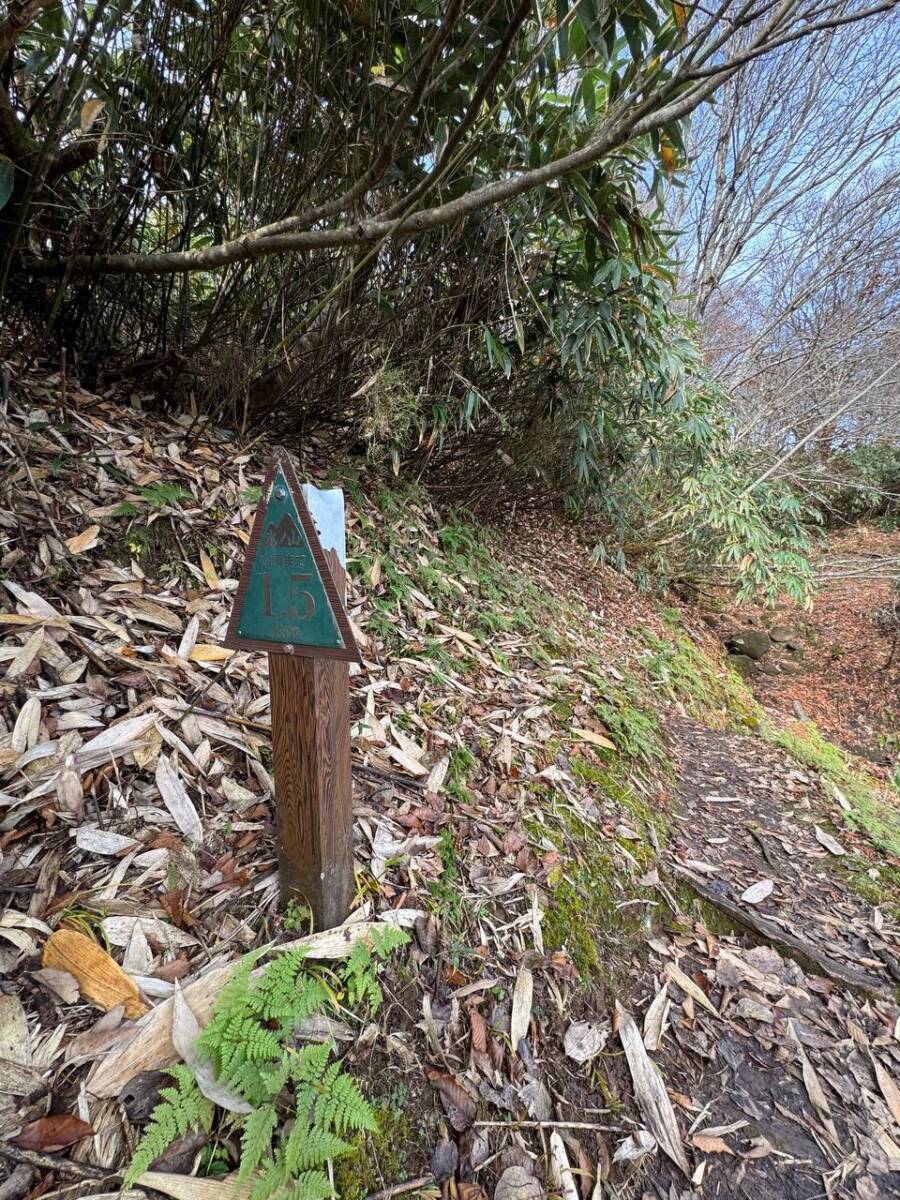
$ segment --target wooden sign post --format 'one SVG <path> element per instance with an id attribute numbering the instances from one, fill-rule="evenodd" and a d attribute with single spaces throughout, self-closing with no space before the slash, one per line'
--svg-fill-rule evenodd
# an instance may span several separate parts
<path id="1" fill-rule="evenodd" d="M 316 930 L 334 927 L 347 917 L 354 893 L 348 662 L 361 660 L 344 605 L 345 583 L 344 513 L 342 492 L 299 485 L 290 456 L 278 449 L 265 482 L 256 516 L 225 642 L 228 647 L 268 652 L 276 797 L 276 811 L 282 904 L 294 898 L 310 905 Z"/>

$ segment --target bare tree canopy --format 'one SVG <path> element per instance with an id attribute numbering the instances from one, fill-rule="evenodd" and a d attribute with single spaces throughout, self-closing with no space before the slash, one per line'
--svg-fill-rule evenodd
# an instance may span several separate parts
<path id="1" fill-rule="evenodd" d="M 896 15 L 834 34 L 828 30 L 749 65 L 726 81 L 714 102 L 696 113 L 691 131 L 692 175 L 677 200 L 685 285 L 692 314 L 701 322 L 703 343 L 711 366 L 734 400 L 736 440 L 782 450 L 802 444 L 807 453 L 827 454 L 900 436 L 900 400 L 896 371 L 884 368 L 900 360 L 900 207 L 896 201 L 900 184 L 900 106 L 896 84 L 900 71 L 900 40 Z M 792 470 L 805 460 L 793 458 Z"/>

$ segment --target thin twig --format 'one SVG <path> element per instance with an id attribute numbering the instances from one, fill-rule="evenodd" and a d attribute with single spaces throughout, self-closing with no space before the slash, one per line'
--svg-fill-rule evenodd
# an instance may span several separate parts
<path id="1" fill-rule="evenodd" d="M 51 1170 L 60 1174 L 69 1174 L 85 1180 L 104 1181 L 120 1180 L 123 1176 L 121 1172 L 96 1167 L 54 1155 L 37 1152 L 12 1146 L 8 1143 L 0 1144 L 0 1157 L 5 1157 L 11 1161 L 23 1163 L 45 1170 Z"/>
<path id="2" fill-rule="evenodd" d="M 27 458 L 22 449 L 11 420 L 7 423 L 6 430 L 13 443 L 17 457 L 25 469 L 31 484 L 33 492 L 55 536 L 66 554 L 68 553 L 64 538 L 57 525 L 36 482 Z"/>
<path id="3" fill-rule="evenodd" d="M 416 1190 L 429 1185 L 436 1186 L 436 1181 L 433 1175 L 424 1176 L 380 1190 L 367 1196 L 365 1200 L 389 1200 L 393 1197 Z"/>
<path id="4" fill-rule="evenodd" d="M 622 1127 L 589 1122 L 569 1121 L 563 1121 L 517 1120 L 513 1121 L 491 1120 L 483 1120 L 473 1122 L 475 1127 L 490 1127 L 505 1128 L 513 1130 L 520 1129 L 552 1129 L 556 1128 L 590 1130 L 606 1132 L 621 1132 Z"/>

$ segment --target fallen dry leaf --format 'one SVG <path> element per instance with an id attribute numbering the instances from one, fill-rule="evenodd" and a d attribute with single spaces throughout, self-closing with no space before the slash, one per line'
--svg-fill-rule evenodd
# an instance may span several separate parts
<path id="1" fill-rule="evenodd" d="M 470 1126 L 477 1112 L 477 1104 L 465 1087 L 455 1078 L 449 1074 L 432 1069 L 426 1072 L 426 1077 L 440 1096 L 452 1128 L 457 1132 L 462 1132 Z"/>
<path id="2" fill-rule="evenodd" d="M 201 1026 L 189 1005 L 182 989 L 176 984 L 173 1007 L 171 1036 L 174 1047 L 184 1061 L 192 1070 L 200 1090 L 209 1100 L 230 1112 L 245 1113 L 253 1112 L 253 1107 L 224 1083 L 216 1079 L 214 1067 L 209 1060 L 200 1058 L 194 1046 L 201 1031 Z"/>
<path id="3" fill-rule="evenodd" d="M 238 1184 L 238 1174 L 234 1173 L 221 1179 L 197 1178 L 183 1174 L 149 1171 L 140 1176 L 137 1181 L 138 1184 L 170 1197 L 174 1200 L 249 1200 L 252 1192 L 258 1181 L 252 1177 Z"/>
<path id="4" fill-rule="evenodd" d="M 27 1066 L 32 1062 L 32 1041 L 24 1008 L 19 997 L 14 995 L 0 994 L 0 1059 Z"/>
<path id="5" fill-rule="evenodd" d="M 650 1131 L 643 1129 L 639 1129 L 620 1142 L 612 1158 L 613 1163 L 639 1161 L 650 1154 L 655 1153 L 657 1146 L 657 1141 Z"/>
<path id="6" fill-rule="evenodd" d="M 510 1038 L 514 1051 L 518 1050 L 519 1042 L 527 1036 L 531 1020 L 533 988 L 533 975 L 527 968 L 520 968 L 514 986 L 510 1032 Z"/>
<path id="7" fill-rule="evenodd" d="M 52 933 L 44 946 L 42 961 L 44 967 L 67 972 L 77 980 L 82 994 L 88 1000 L 107 1011 L 123 1003 L 126 1017 L 133 1018 L 143 1016 L 149 1009 L 140 998 L 137 986 L 107 952 L 88 936 L 73 930 L 60 929 Z"/>
<path id="8" fill-rule="evenodd" d="M 196 662 L 206 662 L 213 663 L 226 661 L 234 652 L 222 646 L 211 644 L 198 643 L 194 645 L 190 652 L 190 660 Z"/>
<path id="9" fill-rule="evenodd" d="M 667 988 L 664 984 L 648 1008 L 644 1018 L 643 1027 L 643 1038 L 646 1049 L 652 1053 L 658 1049 L 664 1035 L 671 1003 L 668 997 Z"/>
<path id="10" fill-rule="evenodd" d="M 760 880 L 746 889 L 741 895 L 741 899 L 745 902 L 754 905 L 760 903 L 772 894 L 774 887 L 774 883 L 771 879 L 765 878 Z"/>
<path id="11" fill-rule="evenodd" d="M 550 1133 L 549 1143 L 550 1147 L 550 1159 L 551 1177 L 563 1200 L 580 1200 L 578 1189 L 563 1141 L 558 1131 L 554 1128 Z"/>
<path id="12" fill-rule="evenodd" d="M 889 1073 L 881 1063 L 873 1057 L 872 1059 L 876 1077 L 882 1095 L 890 1110 L 896 1124 L 900 1129 L 900 1090 Z"/>
<path id="13" fill-rule="evenodd" d="M 220 580 L 213 563 L 210 557 L 205 551 L 201 550 L 199 555 L 202 572 L 208 588 L 212 590 L 218 590 L 220 586 Z"/>
<path id="14" fill-rule="evenodd" d="M 846 854 L 845 848 L 833 837 L 816 824 L 814 831 L 816 839 L 828 852 L 835 856 L 842 856 Z"/>
<path id="15" fill-rule="evenodd" d="M 732 1154 L 734 1153 L 721 1136 L 714 1136 L 698 1133 L 691 1137 L 691 1144 L 702 1153 L 709 1154 L 715 1153 Z"/>
<path id="16" fill-rule="evenodd" d="M 647 1054 L 644 1044 L 631 1015 L 616 1000 L 616 1010 L 619 1036 L 622 1043 L 638 1102 L 657 1141 L 663 1150 L 682 1171 L 686 1177 L 690 1178 L 690 1169 L 684 1151 L 673 1107 L 659 1073 Z"/>
<path id="17" fill-rule="evenodd" d="M 714 1015 L 719 1016 L 718 1011 L 701 988 L 675 964 L 669 963 L 666 967 L 666 973 L 671 980 L 694 1000 Z"/>
<path id="18" fill-rule="evenodd" d="M 163 756 L 159 757 L 156 772 L 156 783 L 164 803 L 174 819 L 177 826 L 190 840 L 197 844 L 203 842 L 203 825 L 181 779 L 169 761 Z"/>
<path id="19" fill-rule="evenodd" d="M 581 1021 L 571 1024 L 564 1035 L 564 1050 L 566 1055 L 574 1061 L 580 1064 L 590 1061 L 602 1051 L 607 1041 L 608 1031 L 596 1022 Z"/>
<path id="20" fill-rule="evenodd" d="M 98 544 L 100 531 L 100 525 L 91 525 L 85 529 L 82 533 L 66 539 L 65 545 L 72 554 L 80 554 L 92 549 Z"/>
<path id="21" fill-rule="evenodd" d="M 617 750 L 615 743 L 609 737 L 594 731 L 576 728 L 572 728 L 571 733 L 575 737 L 588 742 L 593 745 L 606 749 Z"/>
<path id="22" fill-rule="evenodd" d="M 94 1131 L 90 1124 L 70 1114 L 59 1114 L 41 1118 L 26 1124 L 12 1142 L 22 1149 L 37 1151 L 58 1151 L 92 1135 Z"/>
<path id="23" fill-rule="evenodd" d="M 494 1193 L 494 1200 L 543 1200 L 544 1192 L 538 1180 L 522 1166 L 512 1165 L 505 1170 L 498 1181 Z"/>

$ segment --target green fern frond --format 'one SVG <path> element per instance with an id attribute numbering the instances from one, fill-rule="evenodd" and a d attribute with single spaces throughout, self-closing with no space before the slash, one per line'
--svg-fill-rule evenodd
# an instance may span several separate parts
<path id="1" fill-rule="evenodd" d="M 298 1119 L 294 1123 L 290 1133 L 280 1149 L 280 1158 L 289 1174 L 293 1176 L 304 1171 L 320 1167 L 330 1160 L 350 1152 L 353 1147 L 333 1133 L 317 1127 L 310 1128 Z"/>
<path id="2" fill-rule="evenodd" d="M 393 952 L 401 946 L 410 943 L 410 935 L 404 930 L 396 926 L 385 924 L 375 929 L 368 935 L 373 956 L 385 962 Z"/>
<path id="3" fill-rule="evenodd" d="M 211 1129 L 214 1105 L 201 1093 L 189 1068 L 180 1063 L 169 1070 L 179 1087 L 168 1087 L 161 1090 L 160 1097 L 124 1178 L 123 1188 L 127 1190 L 169 1146 L 178 1136 L 183 1136 L 193 1128 Z"/>
<path id="4" fill-rule="evenodd" d="M 248 1178 L 264 1159 L 271 1157 L 272 1147 L 272 1138 L 278 1124 L 278 1113 L 273 1104 L 267 1104 L 253 1110 L 246 1118 L 241 1145 L 241 1155 L 238 1176 L 238 1183 Z"/>
<path id="5" fill-rule="evenodd" d="M 139 506 L 130 501 L 124 501 L 117 504 L 110 514 L 113 518 L 124 517 L 128 517 L 137 516 L 140 512 Z"/>
<path id="6" fill-rule="evenodd" d="M 296 950 L 285 953 L 272 963 L 261 982 L 254 991 L 261 1019 L 267 1022 L 276 1022 L 288 1034 L 296 1024 L 322 1009 L 328 998 L 327 991 L 315 975 L 303 970 L 306 951 Z"/>
<path id="7" fill-rule="evenodd" d="M 285 1200 L 328 1200 L 336 1195 L 327 1175 L 322 1170 L 311 1170 L 303 1173 L 296 1178 L 292 1188 L 285 1194 Z"/>
<path id="8" fill-rule="evenodd" d="M 376 1130 L 377 1124 L 373 1111 L 362 1095 L 356 1082 L 348 1075 L 341 1073 L 341 1062 L 335 1062 L 329 1069 L 322 1081 L 322 1091 L 316 1102 L 315 1115 L 315 1124 L 326 1129 L 332 1129 L 339 1134 L 349 1131 Z"/>
<path id="9" fill-rule="evenodd" d="M 292 1183 L 283 1165 L 270 1160 L 265 1171 L 255 1182 L 250 1193 L 250 1200 L 283 1200 Z"/>
<path id="10" fill-rule="evenodd" d="M 336 1195 L 325 1172 L 320 1170 L 310 1170 L 292 1178 L 287 1177 L 281 1169 L 274 1167 L 256 1183 L 250 1194 L 250 1200 L 327 1200 Z"/>
<path id="11" fill-rule="evenodd" d="M 192 493 L 180 484 L 167 483 L 161 480 L 155 483 L 140 488 L 140 494 L 150 508 L 158 508 L 173 504 L 182 499 L 190 498 Z"/>
<path id="12" fill-rule="evenodd" d="M 329 1043 L 313 1043 L 304 1046 L 292 1054 L 291 1076 L 298 1083 L 319 1084 L 326 1073 L 332 1048 Z"/>
<path id="13" fill-rule="evenodd" d="M 212 1063 L 217 1077 L 248 1102 L 252 1110 L 243 1120 L 239 1177 L 242 1181 L 259 1171 L 251 1192 L 251 1200 L 325 1200 L 335 1194 L 321 1166 L 353 1150 L 343 1134 L 378 1129 L 374 1113 L 339 1060 L 332 1061 L 333 1045 L 313 1042 L 296 1049 L 291 1045 L 296 1024 L 337 1002 L 322 975 L 307 967 L 303 950 L 284 951 L 254 980 L 251 973 L 262 951 L 246 956 L 237 966 L 214 1006 L 210 1021 L 197 1040 L 197 1052 Z M 202 1096 L 188 1068 L 180 1065 L 171 1071 L 178 1086 L 164 1089 L 125 1180 L 132 1184 L 175 1138 L 197 1125 L 210 1129 L 214 1106 Z M 375 974 L 392 950 L 410 939 L 403 931 L 388 927 L 360 941 L 337 973 L 349 1002 L 377 1008 L 383 998 Z M 272 1147 L 282 1117 L 288 1129 Z"/>
<path id="14" fill-rule="evenodd" d="M 386 959 L 394 949 L 409 941 L 409 935 L 401 929 L 387 925 L 380 929 L 373 930 L 367 937 L 358 940 L 339 973 L 346 988 L 348 1003 L 352 1006 L 365 1005 L 374 1013 L 379 1009 L 383 1000 L 383 993 L 377 980 L 378 962 Z"/>

